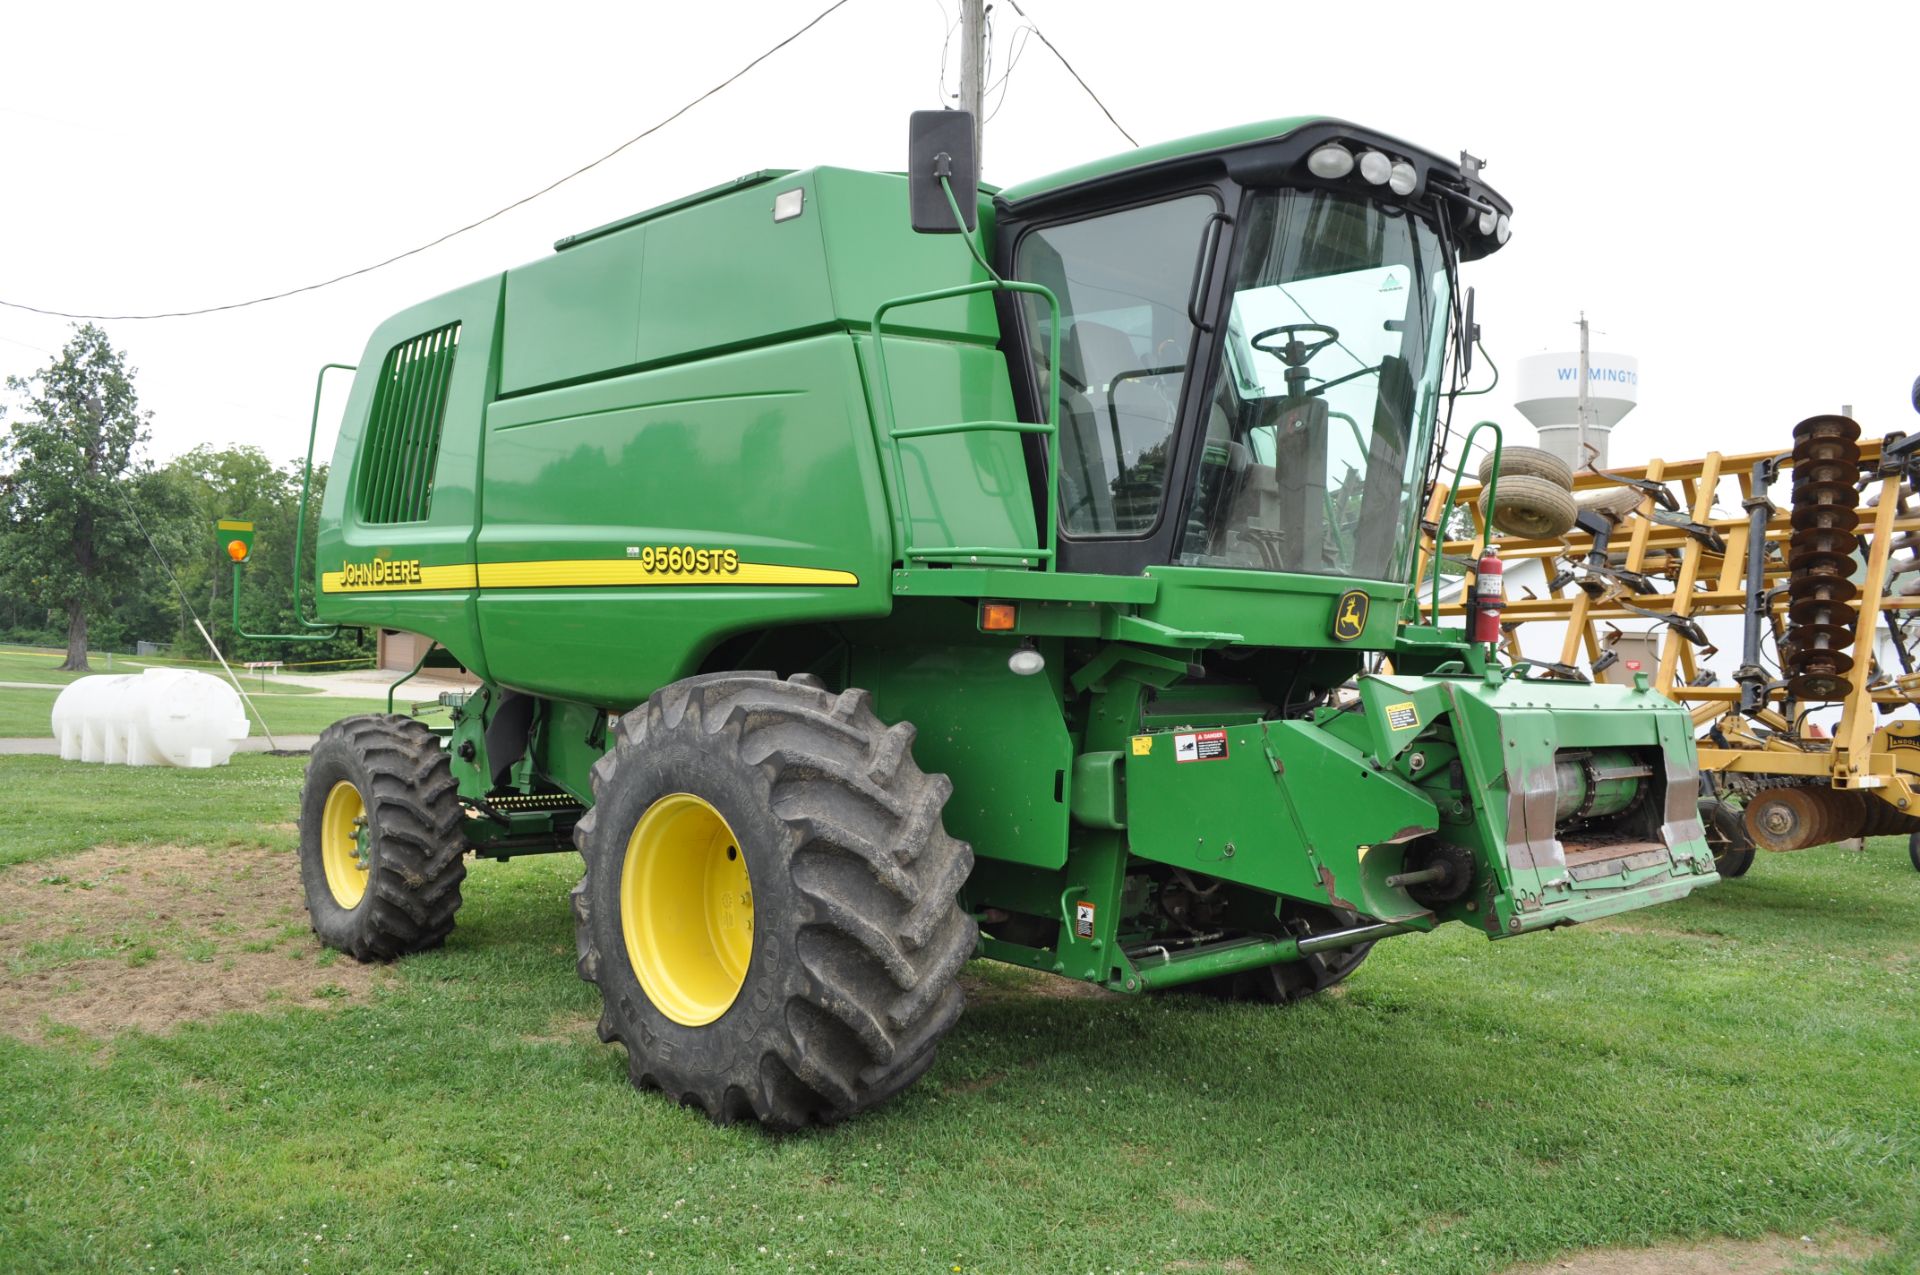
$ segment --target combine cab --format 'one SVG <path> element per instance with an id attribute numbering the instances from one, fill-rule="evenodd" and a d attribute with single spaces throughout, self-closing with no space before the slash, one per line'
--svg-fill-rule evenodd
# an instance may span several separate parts
<path id="1" fill-rule="evenodd" d="M 578 849 L 578 972 L 603 992 L 602 1036 L 626 1045 L 632 1079 L 726 1119 L 789 1127 L 850 1117 L 913 1082 L 961 1011 L 960 966 L 978 954 L 1132 993 L 1183 986 L 1284 1003 L 1351 973 L 1377 939 L 1458 921 L 1500 938 L 1674 899 L 1716 878 L 1695 808 L 1696 762 L 1687 713 L 1644 687 L 1575 686 L 1527 678 L 1463 630 L 1412 623 L 1421 502 L 1442 476 L 1434 437 L 1463 320 L 1457 268 L 1505 243 L 1510 209 L 1477 169 L 1331 118 L 1286 119 L 1151 147 L 995 193 L 977 189 L 965 116 L 916 117 L 910 174 L 766 171 L 559 242 L 555 254 L 407 310 L 375 332 L 353 384 L 319 530 L 319 623 L 406 629 L 481 681 L 442 731 L 389 715 L 340 722 L 313 751 L 301 823 L 309 902 L 320 935 L 361 959 L 390 958 L 439 942 L 452 927 L 465 860 Z"/>

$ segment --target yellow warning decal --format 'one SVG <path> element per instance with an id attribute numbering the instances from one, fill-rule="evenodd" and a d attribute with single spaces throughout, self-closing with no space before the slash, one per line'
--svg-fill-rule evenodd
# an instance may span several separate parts
<path id="1" fill-rule="evenodd" d="M 1132 756 L 1146 756 L 1151 755 L 1153 740 L 1152 735 L 1138 735 L 1131 738 Z"/>
<path id="2" fill-rule="evenodd" d="M 221 531 L 251 531 L 255 529 L 252 521 L 225 519 L 219 519 L 216 524 L 217 529 Z"/>
<path id="3" fill-rule="evenodd" d="M 1417 708 L 1414 702 L 1409 701 L 1386 706 L 1384 711 L 1389 729 L 1395 732 L 1417 728 L 1420 724 Z"/>

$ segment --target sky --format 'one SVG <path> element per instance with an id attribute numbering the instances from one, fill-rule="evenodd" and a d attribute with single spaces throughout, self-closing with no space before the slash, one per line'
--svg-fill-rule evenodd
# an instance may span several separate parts
<path id="1" fill-rule="evenodd" d="M 985 134 L 985 179 L 1003 185 L 1129 148 L 1126 140 L 1048 50 L 1020 28 L 1038 23 L 1131 134 L 1144 144 L 1247 121 L 1314 112 L 1347 117 L 1449 156 L 1468 148 L 1516 208 L 1512 243 L 1466 271 L 1490 353 L 1504 368 L 1531 351 L 1572 348 L 1581 311 L 1593 320 L 1595 347 L 1638 357 L 1641 404 L 1614 433 L 1613 461 L 1783 447 L 1794 421 L 1850 403 L 1869 434 L 1920 427 L 1907 399 L 1920 365 L 1920 150 L 1909 60 L 1920 39 L 1920 5 L 1788 5 L 1386 3 L 1318 9 L 1272 3 L 1061 0 L 995 0 L 992 77 L 1006 76 Z M 8 74 L 0 93 L 0 300 L 76 312 L 138 313 L 216 305 L 307 284 L 396 254 L 521 198 L 658 122 L 802 25 L 829 1 L 504 5 L 56 4 L 41 0 L 0 8 Z M 250 442 L 285 460 L 302 455 L 315 372 L 324 361 L 357 362 L 374 326 L 408 304 L 550 251 L 552 240 L 758 168 L 828 164 L 896 170 L 904 163 L 907 113 L 939 105 L 958 79 L 955 0 L 853 0 L 721 93 L 584 176 L 451 242 L 366 276 L 280 302 L 208 317 L 102 324 L 135 364 L 156 460 L 204 443 Z M 0 307 L 0 374 L 28 374 L 66 340 L 68 322 Z M 1504 389 L 1475 402 L 1529 441 Z M 329 396 L 319 455 L 329 454 L 341 396 Z"/>

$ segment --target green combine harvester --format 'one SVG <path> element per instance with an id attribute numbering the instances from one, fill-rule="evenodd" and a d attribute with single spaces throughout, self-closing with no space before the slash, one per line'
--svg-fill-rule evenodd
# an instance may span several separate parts
<path id="1" fill-rule="evenodd" d="M 454 925 L 466 860 L 578 850 L 578 972 L 602 992 L 601 1037 L 626 1046 L 632 1080 L 708 1113 L 783 1128 L 841 1120 L 884 1101 L 923 1074 L 962 1010 L 961 966 L 980 955 L 1134 994 L 1184 987 L 1283 1003 L 1334 985 L 1383 937 L 1459 921 L 1501 939 L 1670 900 L 1717 879 L 1696 810 L 1696 757 L 1687 712 L 1647 691 L 1536 678 L 1497 662 L 1486 642 L 1418 622 L 1419 511 L 1441 472 L 1435 438 L 1472 344 L 1456 268 L 1506 241 L 1510 209 L 1466 155 L 1457 164 L 1363 127 L 1323 117 L 1276 120 L 1141 149 L 1000 191 L 979 188 L 967 115 L 916 114 L 907 174 L 767 170 L 566 239 L 549 256 L 402 311 L 375 331 L 354 379 L 319 520 L 317 614 L 304 625 L 404 629 L 481 684 L 446 701 L 450 729 L 383 714 L 337 722 L 314 748 L 301 804 L 302 868 L 314 928 L 325 942 L 366 961 L 439 945 Z"/>

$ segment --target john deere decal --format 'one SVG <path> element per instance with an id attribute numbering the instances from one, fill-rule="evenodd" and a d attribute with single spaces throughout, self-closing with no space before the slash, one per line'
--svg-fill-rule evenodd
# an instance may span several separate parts
<path id="1" fill-rule="evenodd" d="M 1350 642 L 1360 637 L 1365 627 L 1371 598 L 1365 591 L 1356 589 L 1347 591 L 1340 595 L 1334 610 L 1331 633 L 1337 641 Z"/>

